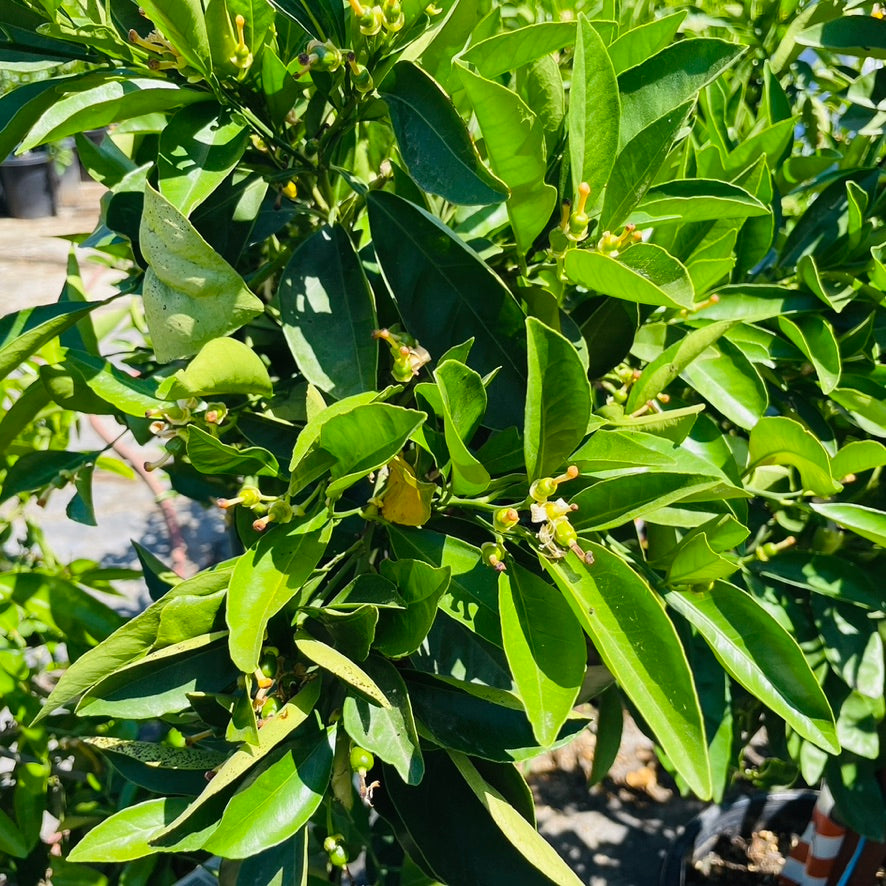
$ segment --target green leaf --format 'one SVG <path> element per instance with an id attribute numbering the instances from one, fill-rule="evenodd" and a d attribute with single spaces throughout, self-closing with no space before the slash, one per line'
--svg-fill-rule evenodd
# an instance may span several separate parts
<path id="1" fill-rule="evenodd" d="M 238 789 L 226 807 L 218 826 L 204 846 L 208 851 L 229 858 L 247 858 L 282 842 L 305 826 L 320 804 L 327 790 L 332 769 L 334 740 L 336 728 L 321 732 L 314 741 L 302 740 Z"/>
<path id="2" fill-rule="evenodd" d="M 306 886 L 308 875 L 308 828 L 303 828 L 289 839 L 245 860 L 223 860 L 219 869 L 219 882 L 225 886 L 297 886 Z M 267 57 L 268 51 L 267 46 L 263 57 Z"/>
<path id="3" fill-rule="evenodd" d="M 479 205 L 503 202 L 508 196 L 507 187 L 484 167 L 476 153 L 464 124 L 445 92 L 428 74 L 411 62 L 399 61 L 379 87 L 379 93 L 387 103 L 393 127 L 401 153 L 411 176 L 424 190 L 441 196 L 453 203 Z"/>
<path id="4" fill-rule="evenodd" d="M 327 497 L 334 500 L 344 491 L 359 480 L 388 463 L 403 447 L 408 439 L 422 424 L 426 417 L 425 413 L 383 403 L 372 403 L 355 406 L 351 411 L 333 416 L 320 427 L 319 447 L 335 459 L 331 472 L 333 482 L 327 488 Z"/>
<path id="5" fill-rule="evenodd" d="M 604 662 L 655 734 L 665 752 L 695 793 L 704 797 L 712 795 L 711 775 L 701 711 L 688 663 L 673 625 L 667 617 L 661 600 L 631 568 L 610 551 L 598 545 L 584 543 L 596 560 L 592 566 L 586 566 L 571 552 L 559 561 L 541 561 L 565 596 L 577 618 L 594 643 Z M 662 673 L 669 675 L 666 681 L 659 679 Z"/>
<path id="6" fill-rule="evenodd" d="M 72 82 L 62 82 L 58 87 L 54 102 L 41 113 L 17 149 L 21 153 L 42 144 L 62 139 L 84 131 L 103 128 L 111 124 L 153 113 L 160 113 L 206 100 L 206 94 L 177 86 L 169 80 L 136 76 L 107 71 L 94 71 Z"/>
<path id="7" fill-rule="evenodd" d="M 502 367 L 491 388 L 487 420 L 497 429 L 517 423 L 526 385 L 523 314 L 512 294 L 489 266 L 452 231 L 432 215 L 404 200 L 386 192 L 372 191 L 367 197 L 373 242 L 384 276 L 395 298 L 398 309 L 409 331 L 433 353 L 440 354 L 471 337 L 475 339 L 471 354 L 472 367 L 483 376 Z"/>
<path id="8" fill-rule="evenodd" d="M 738 561 L 722 555 L 718 546 L 714 545 L 705 531 L 695 531 L 682 540 L 672 555 L 667 574 L 669 584 L 678 585 L 704 583 L 727 577 L 736 571 L 740 565 Z"/>
<path id="9" fill-rule="evenodd" d="M 837 403 L 847 411 L 860 428 L 870 434 L 882 437 L 886 436 L 886 401 L 883 396 L 882 389 L 875 384 L 870 384 L 868 390 L 851 387 L 838 388 L 830 392 L 831 399 Z M 845 379 L 845 383 L 859 384 Z"/>
<path id="10" fill-rule="evenodd" d="M 83 716 L 100 716 L 123 717 L 134 720 L 158 717 L 187 709 L 190 705 L 188 694 L 195 691 L 212 692 L 221 690 L 232 684 L 237 674 L 231 665 L 224 641 L 224 631 L 198 636 L 149 654 L 136 662 L 120 668 L 88 690 L 77 706 L 77 712 Z"/>
<path id="11" fill-rule="evenodd" d="M 77 302 L 61 302 L 53 304 L 42 305 L 12 313 L 0 318 L 0 379 L 5 378 L 12 370 L 21 366 L 27 358 L 44 345 L 74 325 L 96 308 L 105 303 L 95 302 L 85 305 Z"/>
<path id="12" fill-rule="evenodd" d="M 543 22 L 500 33 L 472 45 L 461 54 L 461 58 L 474 66 L 484 78 L 496 78 L 509 71 L 513 71 L 539 58 L 561 50 L 572 45 L 576 37 L 576 28 L 573 22 Z"/>
<path id="13" fill-rule="evenodd" d="M 535 735 L 540 745 L 549 746 L 554 743 L 575 702 L 585 673 L 587 654 L 583 633 L 565 600 L 548 583 L 515 563 L 510 563 L 507 571 L 499 574 L 498 583 L 503 642 L 509 665 Z"/>
<path id="14" fill-rule="evenodd" d="M 245 447 L 241 449 L 224 443 L 195 424 L 188 428 L 187 453 L 194 467 L 202 473 L 211 475 L 222 474 L 269 476 L 279 476 L 279 466 L 276 458 L 267 450 L 261 447 Z"/>
<path id="15" fill-rule="evenodd" d="M 145 655 L 155 643 L 163 609 L 173 601 L 181 597 L 206 596 L 227 588 L 233 569 L 221 567 L 215 570 L 206 571 L 178 584 L 145 610 L 121 626 L 107 639 L 81 656 L 64 671 L 34 722 L 38 722 L 61 706 L 67 704 L 83 692 L 122 666 Z"/>
<path id="16" fill-rule="evenodd" d="M 68 855 L 68 860 L 75 862 L 122 862 L 144 857 L 157 851 L 148 842 L 183 812 L 189 801 L 185 798 L 175 797 L 157 797 L 121 810 L 100 822 L 83 837 Z"/>
<path id="17" fill-rule="evenodd" d="M 619 122 L 621 111 L 619 100 L 619 85 L 605 45 L 584 14 L 579 13 L 579 18 L 568 110 L 568 142 L 573 191 L 577 193 L 579 183 L 585 182 L 590 186 L 591 206 L 597 201 L 614 165 L 619 144 Z"/>
<path id="18" fill-rule="evenodd" d="M 636 211 L 662 219 L 671 218 L 682 223 L 718 220 L 724 218 L 743 218 L 767 215 L 771 210 L 743 188 L 729 182 L 699 178 L 675 180 L 655 185 L 646 192 L 645 196 L 636 207 Z"/>
<path id="19" fill-rule="evenodd" d="M 886 512 L 876 509 L 860 505 L 838 502 L 824 503 L 810 502 L 812 509 L 822 516 L 881 546 L 886 548 Z"/>
<path id="20" fill-rule="evenodd" d="M 162 131 L 160 135 L 157 163 L 160 193 L 185 216 L 189 216 L 194 208 L 203 202 L 223 181 L 240 160 L 249 142 L 249 131 L 242 119 L 236 119 L 228 110 L 221 110 L 213 102 L 193 108 L 188 108 L 175 114 Z"/>
<path id="21" fill-rule="evenodd" d="M 230 631 L 229 642 L 231 659 L 243 673 L 252 674 L 258 666 L 263 637 L 268 622 L 299 590 L 311 574 L 323 554 L 331 533 L 331 527 L 322 516 L 315 519 L 271 529 L 236 562 L 229 589 L 226 616 Z"/>
<path id="22" fill-rule="evenodd" d="M 624 723 L 624 713 L 617 686 L 612 684 L 598 696 L 598 706 L 595 745 L 591 773 L 588 780 L 589 787 L 599 784 L 608 774 L 617 757 L 620 748 Z"/>
<path id="23" fill-rule="evenodd" d="M 443 747 L 495 762 L 518 762 L 538 755 L 544 748 L 539 746 L 533 734 L 532 727 L 518 699 L 509 693 L 498 691 L 490 695 L 497 701 L 506 701 L 509 706 L 467 692 L 440 679 L 407 675 L 406 679 L 419 733 Z M 557 745 L 563 744 L 587 723 L 583 718 L 569 718 L 559 733 Z M 473 684 L 461 684 L 468 688 Z"/>
<path id="24" fill-rule="evenodd" d="M 640 243 L 631 247 L 616 258 L 591 250 L 571 250 L 567 253 L 564 266 L 566 274 L 572 282 L 603 294 L 633 302 L 675 308 L 692 308 L 694 301 L 694 290 L 686 268 L 663 248 L 654 244 Z"/>
<path id="25" fill-rule="evenodd" d="M 812 26 L 796 35 L 796 40 L 800 45 L 830 49 L 842 55 L 855 56 L 864 59 L 871 58 L 886 59 L 886 22 L 876 16 L 854 15 L 844 15 L 833 20 Z"/>
<path id="26" fill-rule="evenodd" d="M 711 323 L 691 331 L 678 341 L 667 348 L 654 360 L 644 368 L 640 377 L 632 386 L 625 407 L 626 412 L 632 413 L 666 389 L 686 367 L 737 322 L 728 320 Z"/>
<path id="27" fill-rule="evenodd" d="M 621 226 L 649 188 L 678 136 L 683 129 L 693 106 L 693 102 L 687 102 L 668 112 L 639 131 L 618 154 L 606 187 L 599 228 L 603 230 L 614 230 Z"/>
<path id="28" fill-rule="evenodd" d="M 504 796 L 485 780 L 469 757 L 457 752 L 450 751 L 449 756 L 475 795 L 506 837 L 534 867 L 550 878 L 552 882 L 566 886 L 570 884 L 577 886 L 582 882 L 567 865 L 550 844 L 545 841 L 537 831 L 511 804 Z"/>
<path id="29" fill-rule="evenodd" d="M 304 631 L 296 634 L 296 645 L 300 652 L 316 664 L 333 674 L 371 700 L 383 707 L 388 708 L 390 704 L 386 696 L 367 673 L 347 657 L 332 647 L 313 638 Z"/>
<path id="30" fill-rule="evenodd" d="M 28 854 L 28 848 L 23 834 L 14 821 L 4 810 L 0 809 L 0 850 L 7 854 L 17 858 L 25 858 Z"/>
<path id="31" fill-rule="evenodd" d="M 379 622 L 374 647 L 388 658 L 400 658 L 415 652 L 424 640 L 436 614 L 438 601 L 448 588 L 451 571 L 448 567 L 435 568 L 421 560 L 399 559 L 383 561 L 380 568 L 382 576 L 394 584 L 400 596 L 406 604 L 406 610 L 391 610 L 379 613 Z"/>
<path id="32" fill-rule="evenodd" d="M 484 144 L 494 172 L 508 186 L 510 193 L 506 206 L 519 253 L 526 255 L 550 218 L 556 204 L 557 190 L 544 182 L 547 169 L 544 133 L 544 124 L 516 94 L 504 86 L 471 73 L 464 65 L 459 64 L 459 73 L 483 134 Z"/>
<path id="33" fill-rule="evenodd" d="M 747 429 L 752 428 L 768 408 L 768 396 L 765 385 L 757 370 L 740 349 L 725 340 L 721 339 L 702 353 L 681 372 L 681 376 L 718 411 L 741 427 Z"/>
<path id="34" fill-rule="evenodd" d="M 728 319 L 739 320 L 746 323 L 755 323 L 765 319 L 801 312 L 818 310 L 821 304 L 813 297 L 785 287 L 762 284 L 737 284 L 718 288 L 719 302 L 706 307 L 703 315 L 706 320 L 721 320 Z"/>
<path id="35" fill-rule="evenodd" d="M 486 469 L 467 447 L 485 413 L 487 405 L 487 394 L 480 375 L 456 360 L 446 360 L 434 372 L 434 377 L 437 382 L 440 397 L 446 444 L 452 463 L 452 477 L 453 489 L 457 495 L 477 495 L 486 490 L 491 479 Z"/>
<path id="36" fill-rule="evenodd" d="M 183 0 L 171 7 L 160 0 L 149 0 L 141 6 L 160 31 L 172 44 L 191 66 L 205 75 L 210 72 L 212 63 L 205 13 L 200 0 Z"/>
<path id="37" fill-rule="evenodd" d="M 418 784 L 424 775 L 424 765 L 418 737 L 406 686 L 397 669 L 383 658 L 372 656 L 363 664 L 366 671 L 388 700 L 388 706 L 382 707 L 369 701 L 361 694 L 349 694 L 343 703 L 343 723 L 348 734 L 356 744 L 371 751 L 383 760 L 395 767 L 401 779 L 408 784 Z"/>
<path id="38" fill-rule="evenodd" d="M 827 394 L 834 390 L 839 383 L 841 374 L 841 361 L 839 348 L 832 328 L 829 323 L 817 314 L 807 314 L 794 319 L 781 316 L 776 319 L 782 332 L 804 355 L 815 368 L 823 393 Z"/>
<path id="39" fill-rule="evenodd" d="M 42 451 L 38 450 L 27 453 L 19 458 L 7 472 L 0 495 L 1 502 L 21 493 L 36 491 L 58 480 L 61 485 L 71 479 L 74 473 L 89 464 L 94 462 L 99 452 Z"/>
<path id="40" fill-rule="evenodd" d="M 833 479 L 827 452 L 817 438 L 798 422 L 780 415 L 761 418 L 751 431 L 749 442 L 749 471 L 759 466 L 772 464 L 791 465 L 798 469 L 804 489 L 817 495 L 829 496 L 841 490 L 842 486 Z"/>
<path id="41" fill-rule="evenodd" d="M 245 394 L 270 395 L 273 390 L 268 372 L 259 356 L 247 345 L 233 338 L 225 337 L 212 339 L 205 343 L 186 368 L 178 371 L 163 382 L 158 389 L 158 395 L 167 399 L 203 398 L 223 394 Z"/>
<path id="42" fill-rule="evenodd" d="M 831 470 L 835 479 L 840 479 L 852 474 L 857 474 L 886 464 L 886 446 L 877 441 L 869 440 L 851 442 L 841 447 L 837 454 L 831 458 Z"/>
<path id="43" fill-rule="evenodd" d="M 572 498 L 570 503 L 579 507 L 570 520 L 577 529 L 603 530 L 615 527 L 674 503 L 689 498 L 695 501 L 707 499 L 706 492 L 713 500 L 721 495 L 721 483 L 709 476 L 699 476 L 681 473 L 677 474 L 663 472 L 653 474 L 641 473 L 604 479 L 584 489 Z"/>
<path id="44" fill-rule="evenodd" d="M 293 19 L 309 34 L 319 40 L 333 39 L 337 41 L 336 45 L 345 45 L 346 39 L 344 7 L 326 0 L 273 0 L 273 5 Z"/>
<path id="45" fill-rule="evenodd" d="M 623 33 L 607 48 L 616 74 L 620 74 L 624 71 L 639 64 L 671 44 L 678 29 L 688 13 L 684 10 L 648 22 L 633 28 Z"/>
<path id="46" fill-rule="evenodd" d="M 702 635 L 726 671 L 756 698 L 761 700 L 801 735 L 832 754 L 840 751 L 833 715 L 827 700 L 796 641 L 769 613 L 747 593 L 723 581 L 716 581 L 710 590 L 671 590 L 666 595 L 666 602 L 685 617 Z"/>
<path id="47" fill-rule="evenodd" d="M 275 748 L 308 719 L 320 695 L 321 681 L 315 680 L 309 682 L 292 698 L 259 730 L 259 745 L 246 745 L 235 751 L 222 765 L 217 768 L 213 777 L 200 794 L 174 821 L 152 838 L 155 843 L 179 832 L 186 823 L 211 800 L 220 794 Z"/>
<path id="48" fill-rule="evenodd" d="M 622 111 L 620 141 L 623 146 L 648 125 L 696 96 L 699 90 L 714 80 L 745 51 L 744 47 L 715 38 L 698 38 L 680 41 L 664 49 L 642 63 L 622 73 L 618 79 Z"/>
<path id="49" fill-rule="evenodd" d="M 563 464 L 585 436 L 591 411 L 591 391 L 587 375 L 576 350 L 568 340 L 535 318 L 526 319 L 528 351 L 528 383 L 525 404 L 524 427 L 524 456 L 528 477 L 532 480 L 552 474 Z"/>
<path id="50" fill-rule="evenodd" d="M 145 276 L 143 291 L 146 319 L 158 361 L 165 362 L 195 354 L 208 342 L 234 331 L 263 311 L 263 304 L 246 286 L 241 277 L 200 235 L 187 219 L 160 194 L 147 184 L 140 233 L 140 246 L 150 266 Z"/>
<path id="51" fill-rule="evenodd" d="M 446 592 L 438 603 L 439 608 L 449 616 L 500 648 L 502 643 L 498 609 L 496 575 L 483 561 L 478 548 L 452 535 L 446 535 L 425 529 L 419 531 L 388 525 L 388 534 L 397 558 L 419 558 L 434 566 L 447 567 L 451 570 L 451 579 Z"/>
<path id="52" fill-rule="evenodd" d="M 371 335 L 378 325 L 373 295 L 359 259 L 345 229 L 339 225 L 322 227 L 302 242 L 292 255 L 281 277 L 278 292 L 284 337 L 303 375 L 316 387 L 338 399 L 375 388 L 377 383 L 378 345 Z"/>

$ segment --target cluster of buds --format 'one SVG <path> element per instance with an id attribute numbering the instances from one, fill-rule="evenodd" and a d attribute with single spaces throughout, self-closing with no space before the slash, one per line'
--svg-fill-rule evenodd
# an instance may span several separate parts
<path id="1" fill-rule="evenodd" d="M 312 40 L 307 46 L 305 51 L 297 57 L 302 70 L 296 75 L 296 79 L 311 69 L 326 72 L 332 72 L 341 67 L 343 61 L 342 52 L 330 41 L 322 42 L 318 40 Z"/>
<path id="2" fill-rule="evenodd" d="M 364 6 L 357 0 L 349 0 L 350 5 L 357 19 L 358 26 L 361 34 L 368 37 L 373 37 L 380 33 L 382 29 L 395 34 L 402 29 L 405 23 L 405 17 L 402 10 L 400 0 L 385 0 L 381 5 L 369 6 Z"/>
<path id="3" fill-rule="evenodd" d="M 597 250 L 613 258 L 616 257 L 629 246 L 639 242 L 643 239 L 640 232 L 636 230 L 636 226 L 632 224 L 627 224 L 621 234 L 617 236 L 608 231 L 603 233 L 597 244 Z"/>
<path id="4" fill-rule="evenodd" d="M 135 29 L 131 29 L 128 34 L 130 42 L 149 53 L 147 64 L 150 69 L 155 71 L 176 70 L 184 76 L 189 83 L 196 83 L 203 79 L 201 74 L 190 66 L 177 50 L 157 30 L 153 30 L 143 39 Z"/>
<path id="5" fill-rule="evenodd" d="M 280 524 L 289 523 L 295 516 L 304 516 L 304 509 L 291 505 L 287 498 L 263 494 L 256 486 L 247 484 L 242 487 L 236 497 L 230 499 L 222 498 L 217 499 L 217 506 L 223 510 L 228 510 L 238 505 L 246 507 L 256 513 L 261 513 L 253 522 L 253 529 L 258 532 L 264 532 L 272 522 Z"/>
<path id="6" fill-rule="evenodd" d="M 391 329 L 385 328 L 372 332 L 373 338 L 383 340 L 389 345 L 393 360 L 392 375 L 396 381 L 406 383 L 419 374 L 420 369 L 430 362 L 431 357 L 428 351 L 424 348 L 409 334 L 398 330 L 395 327 Z"/>
<path id="7" fill-rule="evenodd" d="M 530 497 L 533 501 L 530 507 L 531 521 L 536 524 L 542 524 L 537 535 L 543 551 L 553 558 L 562 558 L 565 549 L 571 550 L 584 562 L 590 566 L 593 562 L 593 555 L 579 547 L 577 533 L 569 519 L 569 514 L 577 509 L 577 505 L 567 503 L 563 498 L 551 499 L 555 495 L 560 484 L 576 478 L 579 472 L 576 466 L 571 465 L 563 475 L 538 479 L 530 486 Z"/>

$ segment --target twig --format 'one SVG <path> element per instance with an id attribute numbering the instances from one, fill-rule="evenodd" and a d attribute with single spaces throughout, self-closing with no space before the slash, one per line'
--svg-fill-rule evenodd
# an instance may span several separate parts
<path id="1" fill-rule="evenodd" d="M 97 434 L 124 460 L 130 465 L 151 491 L 160 510 L 169 536 L 171 550 L 172 570 L 183 578 L 187 564 L 187 555 L 185 542 L 173 503 L 169 500 L 163 498 L 165 490 L 156 476 L 145 470 L 142 458 L 131 448 L 111 435 L 98 416 L 89 415 L 90 424 Z"/>

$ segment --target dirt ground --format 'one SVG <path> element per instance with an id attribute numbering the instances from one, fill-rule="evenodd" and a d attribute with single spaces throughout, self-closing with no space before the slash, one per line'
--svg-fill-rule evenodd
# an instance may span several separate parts
<path id="1" fill-rule="evenodd" d="M 661 776 L 649 740 L 628 720 L 619 756 L 609 778 L 591 790 L 587 786 L 595 738 L 591 728 L 569 747 L 534 760 L 528 773 L 536 800 L 540 829 L 588 886 L 656 886 L 662 858 L 681 824 L 689 820 L 703 805 L 683 798 L 659 781 Z M 164 560 L 170 553 L 169 533 L 154 493 L 138 480 L 130 481 L 106 472 L 96 473 L 95 503 L 100 526 L 92 528 L 74 524 L 63 515 L 67 496 L 56 496 L 36 518 L 45 527 L 61 558 L 89 557 L 111 565 L 134 565 L 136 560 L 129 539 L 139 541 Z M 97 220 L 101 186 L 83 182 L 74 200 L 61 207 L 57 217 L 32 220 L 0 218 L 0 314 L 55 301 L 61 291 L 70 244 L 64 236 L 90 231 Z M 225 552 L 221 514 L 177 498 L 174 509 L 187 547 L 188 568 L 195 571 Z M 82 277 L 91 301 L 111 294 L 116 273 L 90 260 L 81 252 Z M 99 444 L 94 428 L 86 424 L 75 447 L 85 448 Z M 132 609 L 137 607 L 144 591 L 137 585 L 130 588 Z M 151 450 L 136 450 L 138 458 L 151 457 Z"/>

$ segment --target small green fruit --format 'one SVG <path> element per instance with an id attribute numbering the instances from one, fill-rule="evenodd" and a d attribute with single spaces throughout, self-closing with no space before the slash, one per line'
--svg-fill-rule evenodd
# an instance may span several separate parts
<path id="1" fill-rule="evenodd" d="M 354 746 L 350 752 L 350 765 L 352 770 L 359 773 L 364 774 L 373 768 L 375 762 L 373 754 L 369 751 L 359 746 Z"/>

